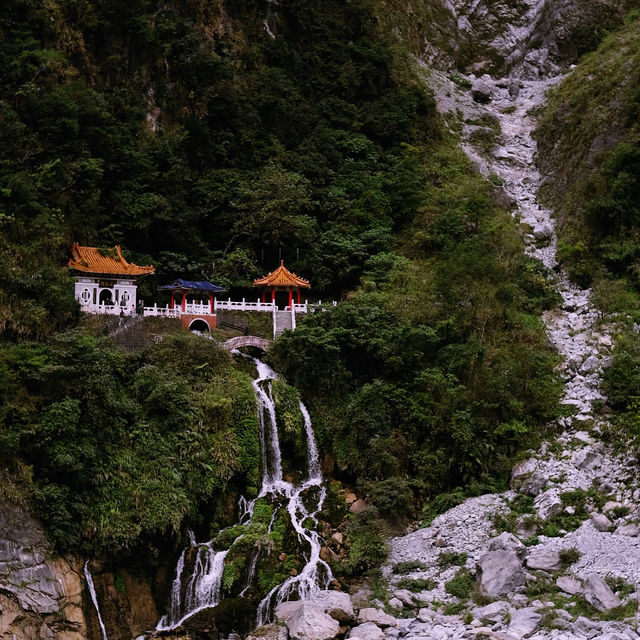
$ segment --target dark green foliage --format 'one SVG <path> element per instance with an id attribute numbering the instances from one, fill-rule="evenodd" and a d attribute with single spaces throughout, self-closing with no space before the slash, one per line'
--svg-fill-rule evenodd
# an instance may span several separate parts
<path id="1" fill-rule="evenodd" d="M 347 558 L 336 567 L 339 572 L 347 576 L 359 575 L 380 566 L 387 556 L 388 551 L 385 541 L 388 531 L 384 522 L 380 520 L 375 509 L 368 509 L 350 517 L 346 531 L 348 543 Z"/>
<path id="2" fill-rule="evenodd" d="M 77 313 L 65 264 L 72 239 L 101 246 L 123 243 L 129 258 L 156 264 L 158 283 L 179 276 L 211 276 L 222 284 L 248 286 L 252 278 L 275 265 L 281 253 L 297 270 L 311 274 L 314 288 L 338 290 L 355 286 L 368 258 L 389 248 L 392 230 L 413 216 L 423 188 L 409 144 L 434 139 L 439 134 L 433 99 L 409 76 L 398 71 L 407 64 L 381 32 L 372 3 L 306 0 L 278 7 L 254 1 L 208 6 L 200 2 L 166 4 L 137 0 L 126 6 L 100 2 L 80 7 L 70 0 L 54 0 L 45 7 L 26 0 L 8 0 L 0 10 L 0 88 L 0 240 L 4 248 L 0 264 L 0 335 L 40 337 L 75 321 Z M 141 283 L 142 298 L 151 299 L 153 278 Z M 272 39 L 264 28 L 266 21 L 278 36 Z"/>
<path id="3" fill-rule="evenodd" d="M 605 581 L 610 588 L 622 599 L 623 599 L 635 592 L 635 586 L 622 578 L 618 576 L 606 576 Z"/>
<path id="4" fill-rule="evenodd" d="M 405 561 L 393 565 L 392 569 L 393 573 L 400 575 L 422 570 L 426 568 L 422 562 L 418 561 Z"/>
<path id="5" fill-rule="evenodd" d="M 573 564 L 579 560 L 582 554 L 574 547 L 568 549 L 564 549 L 559 552 L 559 556 L 563 567 L 567 567 Z"/>
<path id="6" fill-rule="evenodd" d="M 406 514 L 410 509 L 413 496 L 412 492 L 407 482 L 401 478 L 393 476 L 377 482 L 361 482 L 360 485 L 365 494 L 368 501 L 375 506 L 383 517 L 391 518 Z"/>
<path id="7" fill-rule="evenodd" d="M 466 552 L 441 552 L 438 556 L 437 564 L 441 568 L 446 568 L 452 566 L 462 566 L 466 563 L 468 556 Z"/>
<path id="8" fill-rule="evenodd" d="M 458 598 L 461 600 L 466 600 L 470 595 L 475 585 L 475 580 L 471 575 L 468 569 L 460 569 L 452 579 L 446 582 L 445 587 L 445 592 Z"/>
<path id="9" fill-rule="evenodd" d="M 430 590 L 435 588 L 437 584 L 434 580 L 425 578 L 423 579 L 418 578 L 414 579 L 404 578 L 395 583 L 395 587 L 402 589 L 407 589 L 413 592 L 419 592 L 423 590 Z"/>
<path id="10" fill-rule="evenodd" d="M 631 12 L 624 27 L 608 35 L 596 51 L 584 57 L 573 73 L 555 89 L 543 115 L 537 136 L 543 168 L 553 173 L 554 179 L 546 184 L 543 195 L 555 206 L 560 221 L 558 253 L 574 278 L 584 286 L 593 283 L 596 303 L 605 311 L 631 313 L 636 319 L 639 307 L 638 282 L 640 254 L 640 131 L 638 127 L 640 108 L 640 54 L 639 19 L 637 12 Z"/>
<path id="11" fill-rule="evenodd" d="M 428 196 L 425 213 L 417 217 L 404 235 L 401 250 L 411 261 L 390 261 L 387 273 L 377 283 L 367 282 L 352 300 L 307 318 L 293 333 L 282 335 L 271 351 L 272 361 L 303 394 L 340 466 L 354 478 L 386 482 L 379 490 L 388 494 L 398 479 L 409 478 L 414 495 L 432 495 L 508 472 L 511 456 L 527 442 L 534 442 L 543 423 L 555 414 L 559 385 L 552 371 L 555 356 L 550 352 L 537 314 L 554 300 L 539 264 L 524 257 L 512 220 L 493 203 L 490 185 L 469 176 L 467 163 L 454 151 L 442 146 L 436 153 L 421 157 L 424 171 L 435 184 Z M 362 485 L 375 501 L 372 483 Z"/>
<path id="12" fill-rule="evenodd" d="M 213 343 L 188 335 L 169 337 L 143 354 L 129 356 L 80 333 L 61 334 L 47 344 L 26 343 L 0 352 L 6 391 L 11 393 L 3 398 L 3 464 L 10 466 L 17 457 L 33 466 L 32 500 L 37 513 L 47 524 L 50 536 L 59 549 L 80 548 L 118 553 L 134 545 L 140 537 L 179 530 L 183 519 L 196 514 L 198 506 L 209 500 L 239 473 L 254 474 L 259 464 L 257 423 L 250 379 L 233 370 L 228 356 Z"/>

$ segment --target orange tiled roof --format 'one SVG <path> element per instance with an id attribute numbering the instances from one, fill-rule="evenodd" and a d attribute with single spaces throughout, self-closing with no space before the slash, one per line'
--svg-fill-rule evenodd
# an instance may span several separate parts
<path id="1" fill-rule="evenodd" d="M 257 286 L 294 287 L 301 287 L 310 288 L 309 281 L 296 275 L 285 268 L 282 260 L 280 265 L 275 271 L 271 272 L 265 277 L 254 280 L 253 285 Z"/>
<path id="2" fill-rule="evenodd" d="M 136 276 L 154 273 L 155 269 L 152 265 L 140 266 L 127 262 L 123 256 L 119 245 L 109 252 L 111 255 L 103 255 L 98 248 L 81 246 L 77 243 L 73 243 L 72 250 L 72 258 L 68 263 L 69 268 L 78 271 L 88 273 L 118 275 Z"/>

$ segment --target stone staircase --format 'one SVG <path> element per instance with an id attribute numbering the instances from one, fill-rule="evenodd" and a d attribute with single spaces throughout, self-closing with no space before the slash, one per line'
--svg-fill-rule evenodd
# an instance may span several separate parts
<path id="1" fill-rule="evenodd" d="M 293 329 L 292 322 L 292 316 L 291 311 L 281 311 L 279 310 L 274 312 L 274 339 L 281 335 L 284 330 L 289 330 Z"/>

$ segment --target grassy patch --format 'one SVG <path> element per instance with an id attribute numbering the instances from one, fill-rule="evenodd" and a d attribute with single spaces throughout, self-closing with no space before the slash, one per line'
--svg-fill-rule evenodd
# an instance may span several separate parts
<path id="1" fill-rule="evenodd" d="M 396 584 L 397 587 L 403 589 L 407 589 L 414 592 L 418 592 L 424 590 L 430 590 L 436 587 L 437 585 L 436 581 L 427 578 L 423 578 L 411 579 L 406 578 L 398 581 Z"/>
<path id="2" fill-rule="evenodd" d="M 446 582 L 445 587 L 445 592 L 458 598 L 461 600 L 466 600 L 470 595 L 475 585 L 475 579 L 470 573 L 468 569 L 460 569 L 452 579 Z"/>
<path id="3" fill-rule="evenodd" d="M 465 552 L 455 553 L 457 552 L 441 552 L 438 557 L 437 563 L 440 568 L 445 568 L 453 566 L 463 566 L 466 562 L 468 558 L 468 554 Z"/>

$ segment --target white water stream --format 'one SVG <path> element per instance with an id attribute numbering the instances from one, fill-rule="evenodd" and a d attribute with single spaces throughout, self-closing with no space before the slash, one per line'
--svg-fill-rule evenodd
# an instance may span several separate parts
<path id="1" fill-rule="evenodd" d="M 239 501 L 239 524 L 250 525 L 256 500 L 266 498 L 274 505 L 274 513 L 269 528 L 271 530 L 277 511 L 282 507 L 286 508 L 305 556 L 305 565 L 297 575 L 291 576 L 283 583 L 274 587 L 259 604 L 257 614 L 257 625 L 267 623 L 276 605 L 292 597 L 308 598 L 321 589 L 325 589 L 333 578 L 330 568 L 320 557 L 322 543 L 319 535 L 314 529 L 326 495 L 326 490 L 323 486 L 317 446 L 307 408 L 300 402 L 300 410 L 303 417 L 307 448 L 307 478 L 297 486 L 283 478 L 282 459 L 277 423 L 276 408 L 270 383 L 278 376 L 269 366 L 255 358 L 250 358 L 256 366 L 258 375 L 253 382 L 258 414 L 262 469 L 262 484 L 258 497 L 250 502 L 242 496 Z M 191 547 L 186 548 L 179 557 L 171 592 L 169 610 L 157 625 L 157 629 L 163 631 L 174 629 L 183 624 L 187 618 L 204 609 L 214 607 L 221 602 L 221 586 L 225 560 L 228 550 L 215 551 L 211 542 L 198 545 L 190 534 Z M 237 595 L 242 596 L 251 588 L 261 549 L 255 548 L 250 559 L 247 578 L 243 590 Z M 185 575 L 185 559 L 197 547 L 195 562 L 190 575 Z"/>
<path id="2" fill-rule="evenodd" d="M 84 573 L 87 585 L 88 586 L 92 602 L 94 606 L 97 616 L 101 631 L 102 640 L 108 640 L 105 626 L 102 617 L 92 576 L 88 567 L 88 560 L 84 565 Z"/>

